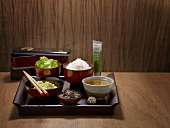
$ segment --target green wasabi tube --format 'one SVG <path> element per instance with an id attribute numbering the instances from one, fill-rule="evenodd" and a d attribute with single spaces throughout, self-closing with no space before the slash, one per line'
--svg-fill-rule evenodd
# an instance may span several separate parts
<path id="1" fill-rule="evenodd" d="M 93 56 L 94 70 L 94 76 L 100 76 L 101 75 L 102 67 L 102 42 L 93 40 Z"/>

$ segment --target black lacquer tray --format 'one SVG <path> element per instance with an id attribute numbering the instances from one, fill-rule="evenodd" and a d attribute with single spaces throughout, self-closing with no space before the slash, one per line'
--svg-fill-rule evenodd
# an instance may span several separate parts
<path id="1" fill-rule="evenodd" d="M 28 94 L 25 88 L 25 83 L 27 80 L 27 79 L 24 75 L 21 80 L 15 96 L 13 101 L 13 105 L 14 103 L 18 109 L 19 115 L 22 116 L 39 116 L 60 115 L 104 115 L 108 116 L 109 115 L 113 115 L 115 106 L 118 104 L 118 97 L 116 89 L 116 82 L 115 82 L 111 92 L 108 96 L 103 99 L 97 100 L 97 103 L 94 105 L 88 105 L 86 102 L 87 98 L 86 95 L 83 96 L 79 102 L 75 105 L 65 105 L 59 102 L 56 95 L 48 98 L 42 99 L 33 97 Z M 69 83 L 66 81 L 65 80 L 63 90 L 70 88 L 70 83 Z M 107 76 L 111 78 L 115 81 L 113 72 Z"/>

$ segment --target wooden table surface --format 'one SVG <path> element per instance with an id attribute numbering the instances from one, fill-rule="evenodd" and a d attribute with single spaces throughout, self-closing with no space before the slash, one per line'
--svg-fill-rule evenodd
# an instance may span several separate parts
<path id="1" fill-rule="evenodd" d="M 22 117 L 18 115 L 18 111 L 16 107 L 12 103 L 20 81 L 15 81 L 10 79 L 10 72 L 0 72 L 0 128 L 51 128 L 56 128 L 54 127 L 61 128 L 116 128 L 120 127 L 135 128 L 139 127 L 144 128 L 170 128 L 170 73 L 142 73 L 120 72 L 114 72 L 115 75 L 119 100 L 120 104 L 115 107 L 114 115 L 112 116 L 57 116 L 26 117 Z M 101 75 L 106 75 L 109 73 L 104 73 Z"/>

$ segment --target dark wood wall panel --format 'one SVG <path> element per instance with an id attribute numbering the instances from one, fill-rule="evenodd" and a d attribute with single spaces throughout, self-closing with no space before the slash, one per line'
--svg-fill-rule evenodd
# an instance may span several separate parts
<path id="1" fill-rule="evenodd" d="M 0 71 L 9 71 L 10 61 L 10 52 L 16 47 L 21 47 L 28 46 L 40 48 L 61 48 L 71 49 L 72 53 L 69 60 L 71 61 L 77 58 L 81 58 L 85 60 L 92 61 L 92 39 L 103 41 L 103 71 L 170 71 L 170 0 L 0 0 L 0 67 Z"/>

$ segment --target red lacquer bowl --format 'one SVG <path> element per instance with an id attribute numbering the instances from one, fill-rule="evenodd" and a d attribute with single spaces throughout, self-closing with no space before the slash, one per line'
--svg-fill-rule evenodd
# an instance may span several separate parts
<path id="1" fill-rule="evenodd" d="M 71 70 L 66 68 L 69 63 L 67 63 L 63 64 L 64 74 L 65 79 L 69 82 L 73 84 L 82 84 L 82 80 L 85 78 L 93 75 L 93 72 L 94 64 L 90 62 L 85 62 L 92 68 L 85 70 Z"/>
<path id="2" fill-rule="evenodd" d="M 61 70 L 61 65 L 58 61 L 58 67 L 52 68 L 42 68 L 38 67 L 35 65 L 36 76 L 41 77 L 59 77 Z"/>
<path id="3" fill-rule="evenodd" d="M 62 91 L 64 85 L 64 81 L 58 78 L 54 77 L 49 77 L 43 78 L 37 77 L 33 77 L 36 81 L 40 81 L 40 80 L 44 81 L 48 81 L 52 83 L 56 86 L 57 86 L 57 88 L 46 90 L 49 94 L 48 96 L 44 94 L 44 96 L 41 95 L 34 87 L 29 80 L 25 83 L 25 86 L 28 93 L 29 94 L 34 97 L 44 98 L 45 97 L 49 97 L 55 95 L 56 95 L 60 92 Z"/>

